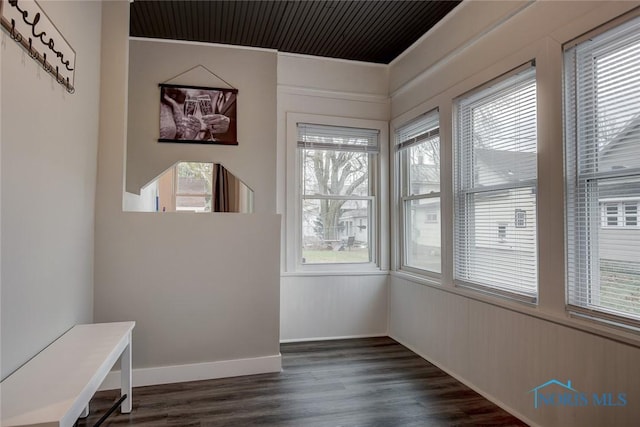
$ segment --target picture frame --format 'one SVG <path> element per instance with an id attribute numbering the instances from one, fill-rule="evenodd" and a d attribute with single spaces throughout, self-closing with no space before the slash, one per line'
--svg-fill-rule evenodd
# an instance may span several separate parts
<path id="1" fill-rule="evenodd" d="M 238 145 L 237 136 L 237 89 L 221 88 L 167 84 L 160 84 L 159 142 L 166 143 L 185 143 L 231 145 Z"/>

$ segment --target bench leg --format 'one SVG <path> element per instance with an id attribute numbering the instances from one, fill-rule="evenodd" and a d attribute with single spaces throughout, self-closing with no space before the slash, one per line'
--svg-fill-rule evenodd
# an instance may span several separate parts
<path id="1" fill-rule="evenodd" d="M 80 415 L 80 418 L 84 418 L 88 417 L 89 413 L 90 413 L 89 404 L 88 402 L 86 406 Z"/>
<path id="2" fill-rule="evenodd" d="M 131 333 L 129 333 L 129 341 L 121 356 L 121 396 L 127 395 L 126 399 L 122 402 L 121 409 L 121 413 L 130 413 L 132 409 L 132 373 L 131 350 Z"/>

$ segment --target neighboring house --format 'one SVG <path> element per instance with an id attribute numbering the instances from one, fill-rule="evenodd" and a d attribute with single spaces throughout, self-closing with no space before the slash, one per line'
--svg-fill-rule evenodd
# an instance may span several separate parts
<path id="1" fill-rule="evenodd" d="M 536 196 L 535 188 L 520 188 L 488 193 L 488 194 L 479 193 L 475 199 L 476 234 L 475 238 L 476 246 L 485 248 L 535 253 Z M 536 172 L 531 166 L 535 167 L 535 159 L 536 153 L 516 151 L 489 149 L 474 149 L 477 174 L 475 178 L 478 187 L 510 182 L 524 182 L 535 179 Z M 491 217 L 492 225 L 481 222 L 485 215 Z M 502 206 L 498 211 L 495 206 Z M 501 203 L 495 203 L 501 199 Z"/>
<path id="2" fill-rule="evenodd" d="M 176 199 L 176 211 L 182 211 L 209 212 L 211 209 L 211 192 L 210 185 L 205 178 L 197 178 L 177 177 L 177 190 L 175 195 Z"/>
<path id="3" fill-rule="evenodd" d="M 472 200 L 468 202 L 473 211 L 468 217 L 472 219 L 468 230 L 472 235 L 471 241 L 475 248 L 471 253 L 474 258 L 469 264 L 474 270 L 474 278 L 494 283 L 499 283 L 504 280 L 505 285 L 512 286 L 507 274 L 504 279 L 495 275 L 495 269 L 490 267 L 498 262 L 506 268 L 518 269 L 522 276 L 529 265 L 534 265 L 537 257 L 536 232 L 536 186 L 525 186 L 520 188 L 509 188 L 476 193 Z M 536 153 L 485 148 L 477 148 L 473 151 L 476 174 L 474 178 L 476 188 L 501 186 L 501 184 L 535 182 L 536 173 L 535 166 Z M 528 268 L 529 282 L 535 282 L 537 275 L 536 269 Z"/>
<path id="4" fill-rule="evenodd" d="M 366 245 L 369 240 L 369 231 L 367 226 L 368 222 L 368 209 L 349 209 L 344 211 L 340 218 L 339 227 L 340 225 L 339 238 L 343 239 L 346 243 L 349 237 L 353 237 L 354 243 L 359 246 Z"/>
<path id="5" fill-rule="evenodd" d="M 618 261 L 639 263 L 634 267 L 640 275 L 640 182 L 623 182 L 619 180 L 612 180 L 611 185 L 603 185 L 599 188 L 600 228 L 598 239 L 600 260 Z M 640 114 L 632 119 L 612 138 L 601 146 L 598 164 L 600 172 L 617 171 L 624 169 L 640 168 Z M 633 251 L 628 250 L 635 246 L 637 250 Z"/>
<path id="6" fill-rule="evenodd" d="M 423 199 L 422 202 L 414 205 L 408 214 L 412 216 L 409 222 L 412 226 L 412 230 L 409 231 L 413 237 L 413 243 L 417 246 L 410 251 L 417 256 L 421 257 L 440 254 L 441 240 L 441 216 L 439 199 Z M 411 179 L 411 187 L 409 190 L 410 194 L 427 194 L 440 191 L 440 169 L 438 165 L 419 162 L 416 164 L 412 164 L 410 169 Z"/>
<path id="7" fill-rule="evenodd" d="M 520 256 L 535 256 L 535 230 L 536 216 L 535 205 L 536 197 L 535 190 L 528 189 L 506 190 L 485 195 L 479 194 L 475 199 L 475 246 L 487 250 L 477 252 L 478 258 L 491 257 L 497 251 L 512 254 L 514 260 Z M 529 165 L 535 165 L 535 153 L 488 149 L 474 149 L 477 174 L 475 178 L 478 185 L 494 185 L 501 182 L 525 181 L 535 178 L 535 170 L 531 170 Z M 418 245 L 440 249 L 440 228 L 441 220 L 439 203 L 423 203 L 412 209 L 412 222 L 420 232 L 415 234 Z M 432 191 L 439 191 L 439 168 L 432 164 L 416 164 L 411 167 L 412 194 L 426 194 Z M 495 211 L 495 200 L 501 198 L 503 209 Z M 490 208 L 491 222 L 482 221 L 482 217 L 488 217 Z"/>
<path id="8" fill-rule="evenodd" d="M 305 248 L 345 249 L 350 237 L 352 246 L 363 247 L 368 247 L 369 237 L 371 231 L 368 226 L 369 222 L 369 209 L 360 207 L 361 206 L 367 206 L 359 201 L 350 200 L 343 204 L 340 209 L 340 215 L 336 225 L 335 234 L 331 232 L 332 239 L 323 239 L 323 223 L 321 220 L 322 216 L 317 209 L 312 211 L 313 215 L 309 215 L 310 220 L 304 222 L 302 228 Z"/>

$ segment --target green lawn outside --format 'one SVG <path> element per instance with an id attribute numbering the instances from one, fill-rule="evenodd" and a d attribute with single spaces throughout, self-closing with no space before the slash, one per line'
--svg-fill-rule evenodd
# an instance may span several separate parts
<path id="1" fill-rule="evenodd" d="M 321 263 L 365 263 L 370 261 L 369 256 L 369 248 L 351 248 L 351 250 L 347 249 L 343 251 L 331 250 L 303 250 L 303 256 L 306 264 Z"/>

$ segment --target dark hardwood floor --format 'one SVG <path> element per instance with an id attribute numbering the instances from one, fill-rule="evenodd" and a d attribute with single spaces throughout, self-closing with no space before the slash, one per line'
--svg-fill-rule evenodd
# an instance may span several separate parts
<path id="1" fill-rule="evenodd" d="M 390 338 L 362 339 L 285 344 L 281 346 L 284 371 L 280 373 L 134 388 L 133 413 L 125 415 L 114 413 L 102 426 L 134 425 L 139 426 L 289 426 L 301 427 L 330 426 L 522 426 L 526 425 L 456 380 Z M 91 402 L 91 415 L 85 420 L 80 420 L 78 426 L 92 426 L 117 398 L 119 391 L 99 392 Z"/>

